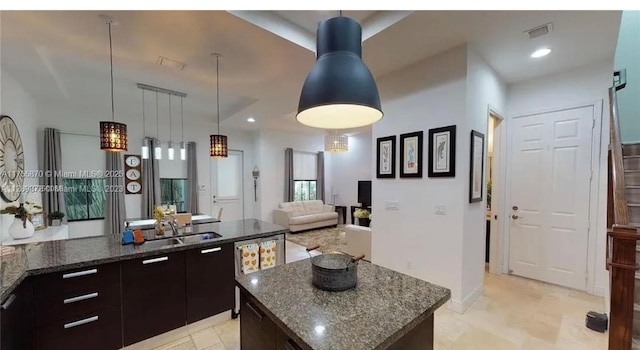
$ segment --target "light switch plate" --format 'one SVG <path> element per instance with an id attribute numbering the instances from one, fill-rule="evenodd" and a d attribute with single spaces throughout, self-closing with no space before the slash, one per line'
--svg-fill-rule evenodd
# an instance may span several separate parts
<path id="1" fill-rule="evenodd" d="M 436 206 L 435 207 L 435 214 L 438 215 L 446 215 L 446 206 L 442 205 L 438 205 Z"/>
<path id="2" fill-rule="evenodd" d="M 399 210 L 399 202 L 397 201 L 385 201 L 385 209 L 388 210 Z"/>

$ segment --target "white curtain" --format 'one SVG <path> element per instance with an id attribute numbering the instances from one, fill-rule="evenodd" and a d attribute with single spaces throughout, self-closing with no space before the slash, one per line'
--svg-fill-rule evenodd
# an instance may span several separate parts
<path id="1" fill-rule="evenodd" d="M 61 141 L 60 130 L 51 128 L 45 128 L 44 133 L 44 165 L 43 170 L 53 175 L 43 177 L 43 185 L 48 186 L 54 186 L 51 188 L 59 188 L 63 186 L 63 179 L 59 176 L 59 172 L 62 168 Z M 66 209 L 64 193 L 60 191 L 48 191 L 43 193 L 43 208 L 46 213 L 59 212 L 66 214 Z M 67 215 L 62 219 L 63 223 L 67 223 Z"/>

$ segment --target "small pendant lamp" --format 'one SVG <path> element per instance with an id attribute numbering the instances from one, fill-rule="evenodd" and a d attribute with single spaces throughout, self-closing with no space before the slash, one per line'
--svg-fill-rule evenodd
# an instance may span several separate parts
<path id="1" fill-rule="evenodd" d="M 220 134 L 220 100 L 219 77 L 219 61 L 222 56 L 219 54 L 215 53 L 212 55 L 216 57 L 216 81 L 217 103 L 217 134 L 210 135 L 210 156 L 217 158 L 224 158 L 228 157 L 228 141 L 227 136 Z"/>
<path id="2" fill-rule="evenodd" d="M 112 37 L 111 30 L 113 19 L 105 15 L 101 17 L 107 21 L 109 34 L 110 62 L 111 101 L 112 121 L 100 121 L 100 148 L 105 151 L 116 152 L 127 151 L 127 128 L 126 124 L 115 122 L 114 99 L 113 68 Z"/>
<path id="3" fill-rule="evenodd" d="M 182 161 L 186 160 L 186 143 L 184 140 L 184 124 L 183 103 L 183 97 L 181 96 L 180 102 L 181 102 L 180 106 L 181 112 L 181 129 L 180 158 Z"/>
<path id="4" fill-rule="evenodd" d="M 336 129 L 335 133 L 331 134 L 325 136 L 325 151 L 333 153 L 340 153 L 348 151 L 348 135 L 340 135 Z"/>
<path id="5" fill-rule="evenodd" d="M 168 145 L 168 159 L 170 160 L 174 160 L 174 152 L 175 152 L 173 143 L 172 132 L 172 109 L 171 98 L 171 94 L 169 94 L 169 121 L 170 139 Z"/>
<path id="6" fill-rule="evenodd" d="M 327 129 L 343 129 L 360 127 L 372 124 L 380 120 L 383 116 L 380 99 L 376 83 L 371 73 L 362 60 L 362 28 L 354 19 L 340 16 L 323 21 L 319 25 L 317 31 L 317 61 L 309 73 L 302 88 L 296 119 L 301 123 L 308 126 Z"/>
<path id="7" fill-rule="evenodd" d="M 145 102 L 145 91 L 146 90 L 142 89 L 142 104 L 143 126 L 143 135 L 142 142 L 141 155 L 142 159 L 149 159 L 149 140 L 146 136 L 146 123 Z"/>

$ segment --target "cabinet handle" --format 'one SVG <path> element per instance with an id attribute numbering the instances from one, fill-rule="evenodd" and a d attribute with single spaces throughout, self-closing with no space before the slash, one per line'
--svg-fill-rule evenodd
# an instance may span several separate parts
<path id="1" fill-rule="evenodd" d="M 82 325 L 93 322 L 97 321 L 99 318 L 98 316 L 94 316 L 88 318 L 64 324 L 64 329 L 67 329 Z"/>
<path id="2" fill-rule="evenodd" d="M 15 294 L 11 294 L 7 300 L 1 305 L 1 309 L 3 310 L 7 310 L 14 301 L 16 299 L 16 295 Z"/>
<path id="3" fill-rule="evenodd" d="M 94 298 L 98 297 L 98 293 L 96 292 L 88 294 L 79 296 L 66 299 L 64 299 L 64 304 L 67 304 L 85 300 Z"/>
<path id="4" fill-rule="evenodd" d="M 258 318 L 261 321 L 263 319 L 263 315 L 260 311 L 255 308 L 251 302 L 247 302 L 246 305 Z"/>
<path id="5" fill-rule="evenodd" d="M 160 262 L 166 261 L 170 258 L 167 256 L 163 257 L 162 257 L 145 260 L 142 263 L 146 265 L 147 264 L 155 263 Z"/>
<path id="6" fill-rule="evenodd" d="M 217 248 L 213 248 L 201 250 L 201 254 L 205 254 L 215 252 L 220 251 L 223 249 L 220 247 L 215 247 Z"/>
<path id="7" fill-rule="evenodd" d="M 68 273 L 63 275 L 63 279 L 67 279 L 77 277 L 89 275 L 94 274 L 95 274 L 99 271 L 96 269 L 91 269 L 89 270 L 81 271 L 72 273 Z"/>
<path id="8" fill-rule="evenodd" d="M 285 344 L 285 350 L 300 350 L 300 348 L 290 339 L 288 339 Z"/>

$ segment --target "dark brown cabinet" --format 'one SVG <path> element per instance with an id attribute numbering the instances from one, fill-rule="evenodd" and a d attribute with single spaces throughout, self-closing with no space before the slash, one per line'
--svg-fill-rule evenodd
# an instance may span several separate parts
<path id="1" fill-rule="evenodd" d="M 302 348 L 297 345 L 293 340 L 286 335 L 282 329 L 278 328 L 276 328 L 276 344 L 275 348 L 279 350 L 302 350 Z"/>
<path id="2" fill-rule="evenodd" d="M 221 246 L 190 250 L 186 252 L 186 311 L 187 323 L 192 323 L 234 308 L 235 302 L 235 285 L 233 244 L 229 243 Z"/>
<path id="3" fill-rule="evenodd" d="M 5 350 L 32 350 L 34 347 L 33 337 L 34 327 L 33 323 L 32 294 L 32 285 L 30 279 L 25 279 L 2 303 L 0 309 L 0 349 Z"/>
<path id="4" fill-rule="evenodd" d="M 120 282 L 120 263 L 109 263 L 35 276 L 33 277 L 34 289 L 33 303 L 34 307 L 33 320 L 36 331 L 36 349 L 41 350 L 65 350 L 78 349 L 113 350 L 122 348 Z"/>
<path id="5" fill-rule="evenodd" d="M 121 262 L 122 288 L 123 338 L 125 346 L 186 325 L 185 286 L 185 251 L 172 253 L 125 261 Z"/>
<path id="6" fill-rule="evenodd" d="M 242 350 L 281 350 L 284 348 L 276 348 L 276 325 L 256 304 L 252 298 L 241 292 L 240 319 L 240 326 L 241 346 Z"/>

